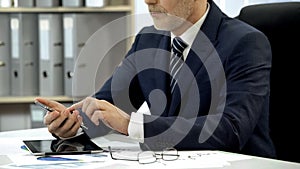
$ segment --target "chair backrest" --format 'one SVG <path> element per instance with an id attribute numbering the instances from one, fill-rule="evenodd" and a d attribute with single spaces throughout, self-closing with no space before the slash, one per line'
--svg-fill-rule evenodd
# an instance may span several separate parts
<path id="1" fill-rule="evenodd" d="M 300 90 L 299 76 L 298 72 L 300 67 L 298 60 L 300 57 L 300 2 L 284 2 L 280 3 L 275 3 L 251 5 L 243 8 L 237 18 L 253 26 L 264 33 L 268 38 L 271 44 L 272 50 L 271 88 L 270 91 L 270 133 L 274 143 L 277 153 L 277 158 L 281 160 L 300 162 L 300 141 L 299 137 L 300 133 L 300 103 L 298 103 L 300 97 L 299 88 Z"/>

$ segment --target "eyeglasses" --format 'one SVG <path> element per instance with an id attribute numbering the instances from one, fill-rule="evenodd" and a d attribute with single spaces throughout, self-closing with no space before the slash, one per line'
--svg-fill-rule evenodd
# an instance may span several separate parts
<path id="1" fill-rule="evenodd" d="M 138 152 L 136 156 L 134 158 L 130 155 L 126 155 L 120 158 L 118 157 L 114 157 L 110 146 L 108 147 L 110 154 L 111 158 L 114 160 L 120 160 L 133 161 L 137 161 L 141 164 L 147 164 L 156 162 L 159 158 L 160 159 L 167 161 L 173 161 L 178 159 L 179 157 L 178 152 L 176 149 L 172 148 L 168 148 L 164 149 L 161 153 L 156 153 L 152 151 L 144 151 Z"/>

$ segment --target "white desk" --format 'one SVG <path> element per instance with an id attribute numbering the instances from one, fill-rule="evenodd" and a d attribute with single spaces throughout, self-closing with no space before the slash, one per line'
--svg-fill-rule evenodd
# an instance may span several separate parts
<path id="1" fill-rule="evenodd" d="M 218 151 L 193 151 L 189 152 L 185 151 L 180 151 L 179 154 L 182 160 L 178 160 L 171 162 L 166 163 L 163 161 L 152 164 L 141 165 L 136 162 L 130 162 L 118 160 L 111 160 L 108 154 L 107 158 L 109 158 L 109 162 L 94 164 L 92 168 L 111 168 L 109 169 L 118 168 L 170 168 L 213 168 L 236 169 L 284 169 L 300 169 L 300 163 L 295 163 L 271 159 L 249 156 Z M 0 132 L 0 168 L 6 168 L 5 165 L 12 163 L 8 156 L 17 154 L 21 152 L 20 146 L 23 145 L 22 140 L 29 139 L 43 139 L 54 138 L 48 132 L 46 128 L 38 128 L 40 129 L 18 130 L 16 131 Z M 92 140 L 102 147 L 106 147 L 109 145 L 124 147 L 137 150 L 139 148 L 138 143 L 123 136 L 113 134 L 111 135 L 94 139 Z M 207 160 L 203 160 L 206 153 L 215 154 L 215 156 L 210 156 Z M 191 154 L 193 157 L 186 161 L 183 161 L 185 157 Z M 205 155 L 199 157 L 193 156 L 193 154 L 198 154 L 201 153 Z M 211 166 L 207 165 L 209 163 L 209 159 L 213 161 Z M 220 161 L 223 165 L 219 166 L 217 165 Z M 229 164 L 224 165 L 224 160 Z M 24 168 L 23 166 L 18 168 Z"/>

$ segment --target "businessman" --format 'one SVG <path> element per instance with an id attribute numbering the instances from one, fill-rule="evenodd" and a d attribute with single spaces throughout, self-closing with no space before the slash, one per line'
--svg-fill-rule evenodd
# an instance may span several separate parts
<path id="1" fill-rule="evenodd" d="M 271 52 L 269 42 L 263 34 L 254 28 L 236 19 L 230 18 L 223 14 L 212 0 L 145 0 L 154 22 L 154 26 L 146 27 L 140 31 L 127 55 L 111 77 L 93 97 L 89 97 L 67 108 L 60 103 L 42 98 L 36 99 L 57 111 L 46 114 L 44 121 L 51 133 L 61 138 L 72 137 L 79 133 L 82 116 L 78 110 L 82 111 L 94 124 L 109 128 L 136 139 L 141 142 L 141 147 L 154 150 L 161 150 L 166 147 L 174 147 L 179 150 L 221 150 L 247 154 L 266 157 L 275 157 L 275 151 L 269 135 L 269 125 L 268 117 L 271 58 Z"/>

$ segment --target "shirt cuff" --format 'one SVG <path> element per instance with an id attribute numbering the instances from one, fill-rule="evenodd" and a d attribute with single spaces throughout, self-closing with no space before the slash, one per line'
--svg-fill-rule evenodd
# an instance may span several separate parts
<path id="1" fill-rule="evenodd" d="M 128 128 L 128 135 L 129 137 L 137 140 L 142 143 L 144 143 L 144 126 L 143 121 L 144 123 L 144 116 L 142 115 L 151 115 L 151 114 L 150 110 L 146 101 L 145 101 L 137 111 L 135 114 L 134 111 L 131 115 L 131 116 Z"/>
<path id="2" fill-rule="evenodd" d="M 131 115 L 131 116 L 128 128 L 128 135 L 129 137 L 137 140 L 138 142 L 143 143 L 144 141 L 144 129 L 143 122 L 144 118 L 142 113 L 134 113 L 134 111 Z"/>

